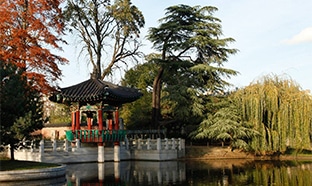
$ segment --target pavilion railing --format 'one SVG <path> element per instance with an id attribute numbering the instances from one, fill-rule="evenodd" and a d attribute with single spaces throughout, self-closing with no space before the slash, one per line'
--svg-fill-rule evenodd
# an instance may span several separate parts
<path id="1" fill-rule="evenodd" d="M 65 131 L 66 133 L 66 138 L 68 141 L 72 141 L 76 139 L 80 139 L 82 143 L 83 142 L 102 142 L 113 141 L 111 142 L 119 141 L 123 141 L 126 135 L 130 140 L 130 138 L 135 139 L 140 138 L 145 139 L 149 138 L 153 139 L 162 138 L 166 138 L 166 130 L 102 130 L 92 129 L 90 130 L 76 130 L 72 131 L 72 130 Z"/>
<path id="2" fill-rule="evenodd" d="M 76 130 L 72 131 L 72 130 L 65 131 L 66 133 L 66 139 L 69 141 L 73 141 L 76 139 L 80 139 L 82 143 L 83 142 L 104 142 L 113 141 L 111 142 L 123 141 L 125 138 L 126 134 L 126 130 L 99 130 L 93 129 L 91 130 Z"/>

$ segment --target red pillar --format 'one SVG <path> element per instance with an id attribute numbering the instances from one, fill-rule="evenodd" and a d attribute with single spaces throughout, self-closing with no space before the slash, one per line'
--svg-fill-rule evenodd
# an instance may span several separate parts
<path id="1" fill-rule="evenodd" d="M 72 121 L 71 120 L 72 131 L 76 130 L 75 129 L 75 111 L 72 111 L 71 115 L 71 119 Z"/>
<path id="2" fill-rule="evenodd" d="M 92 119 L 93 118 L 89 117 L 87 119 L 88 130 L 91 130 L 91 127 Z"/>
<path id="3" fill-rule="evenodd" d="M 118 107 L 116 107 L 115 114 L 115 119 L 114 117 L 115 123 L 115 127 L 114 128 L 115 130 L 119 130 L 119 112 Z M 117 141 L 115 142 L 114 143 L 115 146 L 119 146 L 119 142 Z"/>
<path id="4" fill-rule="evenodd" d="M 108 130 L 112 130 L 113 128 L 113 123 L 112 119 L 108 119 Z"/>
<path id="5" fill-rule="evenodd" d="M 103 116 L 102 111 L 100 108 L 98 111 L 98 122 L 99 130 L 102 131 L 103 129 L 103 119 L 102 114 Z"/>
<path id="6" fill-rule="evenodd" d="M 76 130 L 80 130 L 80 111 L 78 111 L 80 110 L 76 111 L 76 121 L 75 119 L 76 126 Z"/>
<path id="7" fill-rule="evenodd" d="M 117 106 L 115 113 L 115 130 L 119 130 L 119 111 Z"/>
<path id="8" fill-rule="evenodd" d="M 107 119 L 108 121 L 108 130 L 113 130 L 113 117 L 111 112 L 109 112 L 108 115 Z"/>

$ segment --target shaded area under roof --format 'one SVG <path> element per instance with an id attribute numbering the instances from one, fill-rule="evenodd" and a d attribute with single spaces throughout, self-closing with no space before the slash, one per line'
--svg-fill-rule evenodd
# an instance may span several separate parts
<path id="1" fill-rule="evenodd" d="M 129 103 L 134 101 L 138 99 L 143 95 L 138 89 L 120 86 L 98 79 L 90 79 L 75 85 L 69 87 L 63 88 L 61 87 L 59 91 L 54 93 L 50 98 L 51 101 L 61 103 L 68 104 L 72 102 L 79 102 L 80 105 L 93 104 L 101 102 L 104 104 L 108 104 L 114 106 L 119 106 L 125 103 Z"/>

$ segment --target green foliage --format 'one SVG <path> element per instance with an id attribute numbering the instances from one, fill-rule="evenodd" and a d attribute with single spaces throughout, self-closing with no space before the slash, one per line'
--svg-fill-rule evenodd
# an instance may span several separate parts
<path id="1" fill-rule="evenodd" d="M 223 38 L 220 20 L 212 15 L 218 8 L 209 6 L 200 7 L 200 6 L 177 5 L 166 8 L 166 16 L 160 19 L 160 25 L 154 28 L 150 28 L 148 38 L 153 43 L 153 47 L 162 54 L 154 59 L 159 66 L 159 76 L 155 76 L 155 82 L 162 82 L 163 89 L 157 89 L 156 83 L 153 86 L 153 91 L 160 91 L 155 95 L 166 92 L 166 95 L 160 96 L 162 101 L 161 105 L 165 103 L 169 103 L 171 113 L 166 114 L 171 117 L 161 119 L 170 120 L 175 120 L 179 123 L 198 123 L 206 113 L 205 105 L 207 92 L 221 92 L 230 84 L 225 80 L 237 74 L 234 70 L 223 68 L 223 64 L 228 60 L 229 55 L 235 54 L 238 50 L 229 48 L 229 44 L 235 40 L 231 38 Z M 154 96 L 152 100 L 158 100 Z M 160 106 L 152 105 L 156 108 Z"/>
<path id="2" fill-rule="evenodd" d="M 250 123 L 261 135 L 252 139 L 250 144 L 255 152 L 259 154 L 266 154 L 283 153 L 289 148 L 293 148 L 298 150 L 303 149 L 309 149 L 311 146 L 311 133 L 312 129 L 311 124 L 312 120 L 312 102 L 311 95 L 304 91 L 293 81 L 289 79 L 283 79 L 276 76 L 265 76 L 264 78 L 234 93 L 235 98 L 239 104 L 239 108 L 242 113 L 242 117 L 244 121 Z"/>
<path id="3" fill-rule="evenodd" d="M 70 109 L 68 105 L 62 104 L 53 103 L 53 106 L 51 106 L 48 108 L 47 109 L 49 110 L 49 114 L 48 119 L 49 117 L 49 123 L 56 124 L 66 124 L 71 122 L 71 113 Z"/>
<path id="4" fill-rule="evenodd" d="M 5 145 L 9 144 L 14 147 L 21 140 L 26 139 L 30 139 L 30 134 L 34 131 L 42 128 L 44 123 L 43 116 L 43 104 L 41 100 L 41 94 L 38 92 L 31 86 L 32 82 L 26 80 L 26 78 L 22 75 L 23 71 L 15 66 L 1 62 L 0 74 L 1 84 L 1 145 Z"/>
<path id="5" fill-rule="evenodd" d="M 149 62 L 144 64 L 135 66 L 135 67 L 127 71 L 122 81 L 122 86 L 127 86 L 139 88 L 143 95 L 141 98 L 134 102 L 123 105 L 121 110 L 120 115 L 123 118 L 126 125 L 127 129 L 140 129 L 144 128 L 147 129 L 150 127 L 151 119 L 151 101 L 152 97 L 151 88 L 152 84 L 156 71 L 156 66 L 153 62 Z"/>
<path id="6" fill-rule="evenodd" d="M 207 118 L 202 121 L 197 130 L 191 133 L 191 136 L 196 139 L 201 139 L 206 138 L 214 140 L 229 141 L 231 148 L 235 148 L 248 150 L 249 148 L 248 141 L 255 137 L 258 133 L 249 125 L 242 120 L 240 112 L 235 101 L 225 97 L 219 99 L 219 102 L 212 104 L 218 109 L 212 113 L 207 115 Z"/>

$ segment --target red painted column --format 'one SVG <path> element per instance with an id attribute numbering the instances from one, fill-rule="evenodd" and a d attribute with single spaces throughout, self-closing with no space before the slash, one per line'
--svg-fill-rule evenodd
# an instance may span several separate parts
<path id="1" fill-rule="evenodd" d="M 72 121 L 71 120 L 72 131 L 76 130 L 75 129 L 75 111 L 72 111 L 71 115 L 71 119 Z"/>
<path id="2" fill-rule="evenodd" d="M 117 130 L 119 130 L 119 111 L 117 106 L 115 113 L 115 125 L 114 129 Z"/>
<path id="3" fill-rule="evenodd" d="M 88 117 L 87 120 L 88 130 L 92 130 L 91 129 L 92 118 Z"/>
<path id="4" fill-rule="evenodd" d="M 80 111 L 78 111 L 80 110 L 76 111 L 76 121 L 75 119 L 76 126 L 76 130 L 80 130 Z"/>
<path id="5" fill-rule="evenodd" d="M 103 116 L 102 118 L 103 114 L 101 109 L 99 109 L 98 112 L 98 121 L 99 131 L 102 131 L 103 129 Z"/>
<path id="6" fill-rule="evenodd" d="M 108 115 L 107 119 L 108 121 L 108 130 L 113 130 L 113 117 L 111 112 L 109 112 Z"/>
<path id="7" fill-rule="evenodd" d="M 108 130 L 113 130 L 113 123 L 112 119 L 108 119 Z"/>
<path id="8" fill-rule="evenodd" d="M 116 107 L 115 114 L 115 119 L 114 117 L 115 123 L 114 129 L 116 130 L 119 130 L 119 112 L 118 107 Z M 114 146 L 119 146 L 119 142 L 117 140 L 115 143 L 114 141 Z M 119 159 L 117 161 L 120 161 L 120 157 L 116 158 Z M 116 150 L 118 151 L 119 154 L 120 152 L 120 150 Z M 120 148 L 118 147 L 113 147 L 116 148 Z M 113 160 L 115 161 L 117 160 Z"/>

